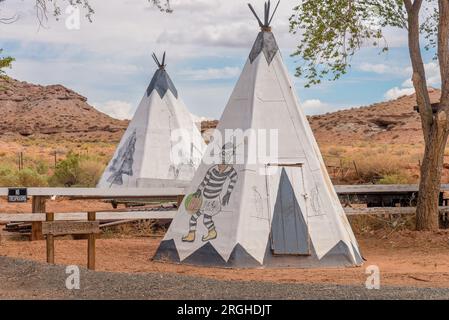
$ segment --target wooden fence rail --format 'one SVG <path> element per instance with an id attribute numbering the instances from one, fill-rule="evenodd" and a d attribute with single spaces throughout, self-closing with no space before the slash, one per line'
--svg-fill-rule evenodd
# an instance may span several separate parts
<path id="1" fill-rule="evenodd" d="M 97 212 L 96 217 L 98 221 L 111 220 L 139 220 L 162 219 L 173 219 L 177 211 L 172 210 L 170 211 L 148 211 L 112 212 Z M 16 214 L 0 213 L 0 222 L 42 222 L 46 221 L 46 213 L 22 213 Z M 54 213 L 54 221 L 83 221 L 87 220 L 86 212 L 75 212 L 73 213 Z"/>
<path id="2" fill-rule="evenodd" d="M 146 220 L 173 219 L 176 214 L 176 210 L 171 210 L 167 211 L 134 211 L 116 213 L 118 212 L 96 212 L 96 221 L 127 220 Z M 395 215 L 414 214 L 417 208 L 413 207 L 372 207 L 370 208 L 344 208 L 346 215 Z M 46 214 L 34 214 L 20 213 L 16 214 L 0 213 L 0 222 L 42 222 L 46 221 Z M 86 221 L 87 219 L 86 212 L 77 212 L 73 213 L 54 213 L 54 221 Z M 439 210 L 441 214 L 445 214 L 449 213 L 449 206 L 440 206 Z"/>
<path id="3" fill-rule="evenodd" d="M 46 197 L 59 196 L 63 196 L 84 199 L 106 199 L 135 198 L 158 197 L 175 197 L 185 194 L 185 187 L 165 187 L 163 188 L 140 188 L 112 189 L 90 188 L 27 188 L 27 192 L 28 196 L 42 196 Z M 418 185 L 412 184 L 401 184 L 397 185 L 335 185 L 334 187 L 337 194 L 358 194 L 381 193 L 391 193 L 418 192 Z M 8 188 L 0 188 L 0 196 L 8 196 Z M 449 184 L 442 184 L 440 190 L 442 191 L 449 191 Z"/>
<path id="4" fill-rule="evenodd" d="M 15 221 L 32 222 L 32 227 L 31 240 L 39 240 L 44 238 L 42 234 L 42 221 L 45 221 L 46 205 L 46 201 L 51 197 L 57 196 L 68 197 L 78 199 L 139 199 L 158 200 L 165 199 L 180 203 L 185 193 L 185 187 L 176 185 L 175 187 L 143 188 L 110 189 L 92 188 L 27 188 L 27 196 L 32 197 L 32 208 L 33 216 L 24 215 L 22 220 L 17 219 L 9 220 L 13 217 L 6 217 L 0 214 L 0 221 Z M 344 197 L 354 195 L 366 196 L 381 195 L 381 196 L 390 195 L 394 197 L 407 196 L 418 192 L 418 185 L 336 185 L 335 189 L 338 195 Z M 165 212 L 98 212 L 97 219 L 101 220 L 156 219 L 170 219 L 169 215 Z M 346 209 L 347 215 L 360 214 L 394 214 L 399 211 L 399 214 L 412 214 L 416 210 L 412 207 L 394 208 L 388 207 L 376 208 L 384 203 L 374 203 L 374 208 L 362 209 Z M 82 213 L 68 213 L 65 217 L 70 220 L 84 220 L 81 217 Z M 449 193 L 449 184 L 445 184 L 441 185 L 441 193 Z M 8 188 L 0 188 L 0 196 L 8 196 Z M 441 205 L 447 205 L 449 202 L 447 201 Z"/>

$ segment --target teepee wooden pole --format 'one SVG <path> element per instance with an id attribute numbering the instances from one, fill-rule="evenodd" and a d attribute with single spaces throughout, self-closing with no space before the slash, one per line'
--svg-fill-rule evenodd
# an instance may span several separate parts
<path id="1" fill-rule="evenodd" d="M 272 14 L 270 19 L 269 20 L 268 25 L 270 25 L 277 10 L 279 6 L 280 2 L 280 0 L 279 0 Z"/>
<path id="2" fill-rule="evenodd" d="M 268 26 L 268 22 L 269 8 L 269 2 L 265 2 L 264 7 L 264 26 Z"/>
<path id="3" fill-rule="evenodd" d="M 155 53 L 153 53 L 152 56 L 155 62 L 158 66 L 159 67 L 161 67 L 161 65 Z"/>
<path id="4" fill-rule="evenodd" d="M 254 15 L 258 22 L 260 27 L 263 27 L 264 26 L 262 22 L 258 16 L 255 10 L 252 5 L 248 3 L 248 5 L 250 9 Z"/>
<path id="5" fill-rule="evenodd" d="M 164 52 L 162 60 L 162 67 L 164 67 L 165 66 L 166 52 Z"/>

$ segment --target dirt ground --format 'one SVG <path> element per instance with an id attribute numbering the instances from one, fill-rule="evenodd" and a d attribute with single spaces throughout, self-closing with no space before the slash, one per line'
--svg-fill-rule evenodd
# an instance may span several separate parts
<path id="1" fill-rule="evenodd" d="M 97 244 L 97 271 L 137 273 L 170 273 L 174 274 L 204 277 L 219 280 L 261 281 L 283 283 L 310 283 L 356 285 L 363 285 L 366 280 L 365 267 L 371 265 L 376 265 L 380 268 L 382 285 L 396 286 L 435 287 L 449 288 L 449 231 L 441 231 L 437 233 L 422 233 L 407 231 L 402 231 L 391 234 L 386 238 L 382 232 L 368 235 L 358 236 L 360 246 L 364 256 L 367 260 L 363 267 L 353 268 L 323 269 L 232 269 L 203 268 L 181 265 L 158 263 L 150 260 L 158 246 L 161 238 L 138 238 L 98 239 Z M 4 236 L 0 246 L 0 256 L 12 257 L 45 262 L 45 242 L 13 241 Z M 75 264 L 83 266 L 86 262 L 87 241 L 61 240 L 56 241 L 56 254 L 55 259 L 58 264 Z"/>
<path id="2" fill-rule="evenodd" d="M 363 285 L 346 285 L 302 283 L 279 283 L 259 281 L 236 281 L 216 280 L 206 277 L 192 276 L 173 273 L 126 273 L 90 271 L 84 268 L 80 268 L 80 288 L 72 291 L 66 287 L 67 275 L 65 267 L 52 265 L 34 261 L 15 258 L 0 257 L 0 299 L 38 299 L 42 300 L 61 299 L 96 299 L 133 299 L 142 300 L 151 299 L 192 300 L 196 303 L 202 299 L 235 300 L 250 299 L 259 301 L 276 299 L 289 300 L 321 300 L 325 299 L 352 300 L 375 300 L 423 299 L 427 300 L 444 299 L 449 299 L 449 289 L 445 288 L 400 287 L 382 286 L 377 290 L 369 290 Z M 166 309 L 169 314 L 171 309 Z M 179 302 L 183 306 L 185 302 Z"/>

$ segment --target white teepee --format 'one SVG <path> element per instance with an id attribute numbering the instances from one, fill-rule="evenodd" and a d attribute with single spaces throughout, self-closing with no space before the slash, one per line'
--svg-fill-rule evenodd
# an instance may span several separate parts
<path id="1" fill-rule="evenodd" d="M 254 151 L 255 135 L 250 135 L 241 143 L 236 143 L 231 139 L 221 143 L 221 164 L 206 164 L 205 158 L 216 150 L 217 144 L 210 144 L 190 186 L 186 197 L 156 253 L 154 259 L 158 261 L 168 261 L 188 264 L 227 267 L 304 267 L 327 266 L 351 266 L 363 264 L 356 240 L 330 180 L 318 147 L 306 117 L 300 107 L 270 26 L 270 1 L 265 6 L 265 19 L 264 24 L 257 18 L 262 29 L 255 42 L 245 66 L 219 123 L 214 141 L 220 141 L 219 137 L 226 135 L 225 131 L 230 129 L 255 130 L 278 130 L 278 158 L 264 163 L 250 161 Z M 243 161 L 235 161 L 238 155 Z"/>
<path id="2" fill-rule="evenodd" d="M 161 64 L 153 53 L 153 57 L 158 67 L 127 129 L 122 138 L 112 159 L 106 168 L 97 187 L 103 188 L 164 187 L 184 187 L 191 181 L 204 153 L 205 144 L 191 114 L 181 100 L 175 87 L 165 69 L 165 52 Z"/>

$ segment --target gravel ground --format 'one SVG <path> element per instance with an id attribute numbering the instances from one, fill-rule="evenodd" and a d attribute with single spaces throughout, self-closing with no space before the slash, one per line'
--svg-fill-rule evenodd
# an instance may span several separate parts
<path id="1" fill-rule="evenodd" d="M 0 299 L 176 299 L 292 299 L 449 299 L 449 289 L 433 288 L 391 287 L 383 287 L 379 290 L 368 290 L 361 286 L 322 285 L 278 283 L 267 282 L 219 281 L 205 278 L 171 274 L 154 273 L 138 274 L 94 272 L 81 268 L 81 290 L 68 290 L 65 286 L 65 281 L 67 277 L 64 266 L 52 266 L 25 260 L 0 257 Z"/>

